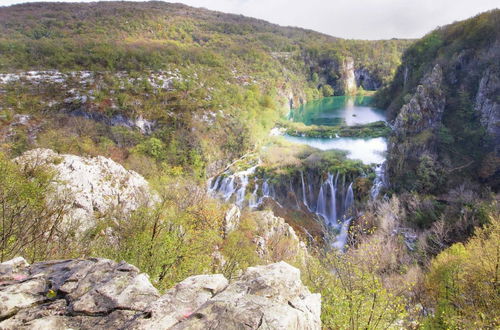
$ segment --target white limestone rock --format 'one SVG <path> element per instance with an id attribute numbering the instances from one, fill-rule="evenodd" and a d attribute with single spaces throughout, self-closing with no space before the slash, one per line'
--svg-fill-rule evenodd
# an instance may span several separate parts
<path id="1" fill-rule="evenodd" d="M 15 260 L 0 265 L 7 280 L 0 283 L 0 330 L 15 329 L 133 329 L 137 330 L 158 329 L 260 329 L 320 330 L 321 326 L 320 317 L 321 303 L 320 294 L 311 294 L 300 280 L 300 271 L 284 262 L 248 268 L 238 280 L 230 284 L 223 275 L 202 275 L 190 277 L 175 286 L 160 297 L 157 290 L 152 286 L 145 274 L 141 274 L 137 268 L 124 262 L 118 263 L 105 259 L 86 259 L 64 260 L 35 263 L 30 266 Z M 25 275 L 21 278 L 16 275 L 19 270 Z M 13 269 L 12 264 L 19 264 L 19 268 Z"/>
<path id="2" fill-rule="evenodd" d="M 77 224 L 81 232 L 93 225 L 97 215 L 103 215 L 115 211 L 124 214 L 128 214 L 142 205 L 151 205 L 155 199 L 150 190 L 148 182 L 140 175 L 133 171 L 127 170 L 121 165 L 110 159 L 101 156 L 93 157 L 83 157 L 65 154 L 59 154 L 49 149 L 33 149 L 13 160 L 25 168 L 42 165 L 54 170 L 56 175 L 56 194 L 70 199 L 72 206 L 65 220 Z"/>

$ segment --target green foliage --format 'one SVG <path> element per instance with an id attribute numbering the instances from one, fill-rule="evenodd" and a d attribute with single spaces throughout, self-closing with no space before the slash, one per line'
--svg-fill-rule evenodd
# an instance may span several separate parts
<path id="1" fill-rule="evenodd" d="M 326 84 L 322 86 L 322 93 L 323 97 L 329 97 L 334 95 L 334 90 L 331 85 Z"/>
<path id="2" fill-rule="evenodd" d="M 116 260 L 124 260 L 137 266 L 142 270 L 148 273 L 158 288 L 165 289 L 191 275 L 211 272 L 214 266 L 213 252 L 215 248 L 222 240 L 220 233 L 222 215 L 218 206 L 214 201 L 204 200 L 203 194 L 197 193 L 193 194 L 186 190 L 188 182 L 180 185 L 178 179 L 164 177 L 157 183 L 162 186 L 161 201 L 153 208 L 145 207 L 136 211 L 129 217 L 121 217 L 117 220 L 104 221 L 96 228 L 92 229 L 88 235 L 92 249 L 88 252 Z M 104 227 L 111 236 L 100 234 Z"/>
<path id="3" fill-rule="evenodd" d="M 379 121 L 363 125 L 356 125 L 348 126 L 346 125 L 330 126 L 306 125 L 300 122 L 293 122 L 286 120 L 279 120 L 278 125 L 286 129 L 286 134 L 293 136 L 304 136 L 316 138 L 330 138 L 338 135 L 340 137 L 359 137 L 368 138 L 385 137 L 389 136 L 391 129 L 384 121 Z"/>
<path id="4" fill-rule="evenodd" d="M 224 276 L 230 280 L 237 276 L 239 271 L 246 269 L 247 267 L 256 265 L 260 263 L 260 260 L 256 252 L 256 246 L 251 240 L 255 232 L 256 224 L 249 218 L 245 216 L 240 223 L 238 229 L 230 233 L 225 240 L 221 248 L 224 259 L 224 263 L 221 270 Z"/>
<path id="5" fill-rule="evenodd" d="M 366 270 L 362 265 L 358 265 L 347 256 L 332 252 L 320 258 L 321 262 L 317 260 L 311 260 L 305 269 L 303 276 L 305 283 L 315 292 L 322 293 L 322 324 L 325 329 L 383 329 L 395 327 L 397 322 L 403 319 L 406 315 L 404 299 L 390 292 L 383 287 L 380 277 L 374 271 Z"/>
<path id="6" fill-rule="evenodd" d="M 376 98 L 380 106 L 388 108 L 388 116 L 391 121 L 399 114 L 403 104 L 407 104 L 418 88 L 423 82 L 423 78 L 437 66 L 443 71 L 443 78 L 439 92 L 444 96 L 445 104 L 443 115 L 438 127 L 432 127 L 418 134 L 409 134 L 394 144 L 392 155 L 390 150 L 389 159 L 397 165 L 388 167 L 396 168 L 392 176 L 398 187 L 407 190 L 417 189 L 422 192 L 442 193 L 447 189 L 462 183 L 465 176 L 474 181 L 489 185 L 495 191 L 498 187 L 498 175 L 494 175 L 495 159 L 491 156 L 495 149 L 492 136 L 486 132 L 486 125 L 481 123 L 481 112 L 477 108 L 478 88 L 487 75 L 497 75 L 498 53 L 490 50 L 491 45 L 500 40 L 500 10 L 493 10 L 469 19 L 438 28 L 410 46 L 405 52 L 402 59 L 403 64 L 399 68 L 394 80 L 389 87 L 377 93 Z M 414 150 L 423 150 L 428 149 L 435 156 L 431 159 L 415 154 Z M 417 118 L 400 118 L 410 126 Z"/>
<path id="7" fill-rule="evenodd" d="M 110 134 L 101 129 L 90 134 L 76 128 L 52 127 L 61 125 L 43 125 L 36 141 L 28 140 L 29 132 L 22 132 L 5 147 L 16 155 L 35 145 L 49 147 L 62 152 L 91 155 L 102 154 L 124 163 L 130 155 L 137 169 L 139 155 L 153 159 L 158 167 L 162 162 L 172 167 L 182 166 L 184 172 L 199 178 L 204 177 L 207 165 L 220 160 L 229 161 L 266 142 L 269 130 L 286 110 L 284 94 L 292 92 L 309 101 L 327 95 L 332 95 L 340 77 L 336 64 L 346 56 L 356 57 L 356 65 L 372 70 L 381 81 L 387 82 L 407 41 L 401 40 L 374 42 L 337 39 L 310 31 L 277 26 L 257 20 L 161 3 L 116 3 L 83 4 L 55 4 L 13 6 L 0 8 L 0 71 L 25 70 L 58 70 L 64 72 L 87 70 L 93 71 L 93 83 L 87 86 L 77 76 L 63 84 L 53 83 L 31 85 L 27 82 L 7 84 L 5 97 L 0 98 L 0 107 L 14 112 L 34 115 L 34 121 L 50 122 L 56 119 L 50 115 L 73 110 L 109 124 L 118 115 L 132 120 L 140 117 L 157 122 L 155 134 L 145 137 L 136 130 L 113 127 Z M 160 90 L 149 80 L 151 73 L 175 73 L 180 79 L 173 79 L 169 88 Z M 86 101 L 77 100 L 67 103 L 67 93 L 70 89 L 83 96 L 88 96 Z M 150 161 L 146 161 L 145 172 L 151 173 Z M 105 143 L 96 136 L 104 136 L 110 140 Z M 73 12 L 86 12 L 76 17 Z M 57 134 L 61 130 L 70 134 Z"/>
<path id="8" fill-rule="evenodd" d="M 443 176 L 440 172 L 439 166 L 432 157 L 424 153 L 419 159 L 418 165 L 416 169 L 416 187 L 418 191 L 423 192 L 428 192 L 436 190 L 436 185 L 440 186 L 439 185 L 442 181 Z"/>
<path id="9" fill-rule="evenodd" d="M 20 170 L 18 165 L 6 158 L 4 154 L 0 153 L 0 171 L 1 175 L 0 190 L 0 262 L 6 261 L 17 256 L 22 255 L 32 261 L 42 260 L 52 255 L 52 249 L 57 249 L 62 240 L 66 238 L 64 233 L 60 228 L 60 222 L 68 207 L 63 201 L 51 201 L 48 196 L 53 196 L 54 192 L 50 185 L 53 177 L 49 171 L 43 166 L 35 166 Z M 61 251 L 66 248 L 62 243 Z"/>
<path id="10" fill-rule="evenodd" d="M 435 308 L 435 314 L 428 319 L 425 328 L 434 329 L 474 329 L 497 328 L 500 324 L 498 313 L 500 306 L 499 294 L 500 244 L 500 220 L 492 214 L 491 219 L 491 224 L 477 231 L 473 238 L 465 244 L 457 243 L 441 253 L 432 261 L 426 283 L 430 298 Z"/>
<path id="11" fill-rule="evenodd" d="M 136 150 L 139 152 L 149 156 L 153 158 L 158 161 L 161 161 L 166 159 L 166 153 L 165 146 L 161 140 L 157 138 L 153 137 L 144 141 L 136 146 Z"/>

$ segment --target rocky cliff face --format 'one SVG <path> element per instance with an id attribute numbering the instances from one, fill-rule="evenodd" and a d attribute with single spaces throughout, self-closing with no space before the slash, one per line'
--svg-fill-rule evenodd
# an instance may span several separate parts
<path id="1" fill-rule="evenodd" d="M 377 94 L 378 98 L 387 102 L 379 105 L 388 107 L 388 118 L 393 120 L 394 132 L 388 148 L 388 170 L 390 181 L 396 189 L 415 190 L 423 192 L 442 193 L 467 181 L 488 185 L 496 191 L 500 186 L 500 102 L 498 98 L 500 91 L 500 71 L 498 65 L 500 61 L 500 10 L 494 10 L 462 22 L 455 23 L 436 30 L 424 37 L 407 50 L 403 57 L 403 61 L 391 86 Z"/>
<path id="2" fill-rule="evenodd" d="M 494 139 L 495 151 L 498 154 L 500 146 L 500 69 L 491 67 L 486 69 L 480 81 L 475 100 L 475 109 L 480 115 L 480 120 L 482 125 L 493 138 Z"/>
<path id="3" fill-rule="evenodd" d="M 373 91 L 377 90 L 382 86 L 382 82 L 369 71 L 368 69 L 362 67 L 360 68 L 356 68 L 354 71 L 356 85 L 358 88 L 361 87 L 365 90 Z"/>
<path id="4" fill-rule="evenodd" d="M 161 296 L 148 280 L 137 268 L 124 262 L 118 263 L 104 259 L 69 260 L 44 262 L 28 265 L 24 259 L 17 258 L 0 265 L 0 329 L 102 329 L 106 328 L 119 329 L 293 329 L 321 329 L 320 314 L 321 304 L 319 294 L 313 294 L 301 283 L 299 270 L 283 262 L 269 265 L 248 268 L 239 279 L 231 283 L 221 275 L 202 275 L 189 277 Z"/>
<path id="5" fill-rule="evenodd" d="M 425 77 L 417 88 L 416 92 L 408 103 L 402 107 L 394 123 L 394 129 L 393 134 L 390 138 L 388 147 L 389 151 L 388 160 L 389 175 L 394 182 L 398 185 L 413 180 L 414 176 L 419 174 L 419 171 L 423 171 L 428 164 L 436 162 L 438 157 L 435 145 L 435 135 L 438 128 L 440 127 L 445 105 L 445 97 L 442 87 L 443 74 L 439 65 L 436 65 L 430 74 Z"/>
<path id="6" fill-rule="evenodd" d="M 83 157 L 72 155 L 59 154 L 49 149 L 33 149 L 14 159 L 19 165 L 27 168 L 44 165 L 55 172 L 55 199 L 64 197 L 71 207 L 66 217 L 66 221 L 78 227 L 82 231 L 92 226 L 99 215 L 105 215 L 116 211 L 122 214 L 127 214 L 141 206 L 153 203 L 155 199 L 150 190 L 149 185 L 145 179 L 136 172 L 127 170 L 122 166 L 110 159 L 101 156 L 95 157 Z"/>
<path id="7" fill-rule="evenodd" d="M 350 95 L 355 93 L 357 89 L 356 79 L 355 75 L 354 60 L 348 57 L 343 62 L 341 66 L 340 71 L 341 75 L 340 82 L 342 93 L 346 95 Z"/>

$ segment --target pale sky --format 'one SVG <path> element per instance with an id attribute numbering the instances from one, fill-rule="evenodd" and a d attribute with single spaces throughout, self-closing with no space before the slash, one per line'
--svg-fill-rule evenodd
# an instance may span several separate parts
<path id="1" fill-rule="evenodd" d="M 481 12 L 500 7 L 500 0 L 304 0 L 180 0 L 174 2 L 179 2 L 192 6 L 232 13 L 263 19 L 281 25 L 296 26 L 314 30 L 338 37 L 361 39 L 418 38 L 437 27 L 473 16 Z M 8 5 L 25 2 L 24 0 L 0 0 L 0 5 Z M 60 2 L 73 2 L 65 0 L 56 0 Z M 84 0 L 79 2 L 90 2 L 90 0 Z M 42 2 L 36 0 L 31 2 Z"/>

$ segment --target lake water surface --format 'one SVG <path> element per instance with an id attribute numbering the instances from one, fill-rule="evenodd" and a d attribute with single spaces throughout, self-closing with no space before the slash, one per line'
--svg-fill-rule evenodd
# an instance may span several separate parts
<path id="1" fill-rule="evenodd" d="M 291 111 L 289 117 L 290 121 L 301 122 L 307 125 L 318 125 L 335 126 L 343 124 L 350 126 L 361 124 L 367 124 L 373 122 L 386 120 L 385 111 L 371 106 L 372 97 L 364 96 L 351 97 L 349 96 L 337 96 L 333 97 L 328 97 L 309 102 Z"/>
<path id="2" fill-rule="evenodd" d="M 360 124 L 366 124 L 387 119 L 384 111 L 370 106 L 371 97 L 356 97 L 339 96 L 325 98 L 307 103 L 300 107 L 291 111 L 289 116 L 290 120 L 297 122 L 302 122 L 307 125 L 323 125 L 334 126 L 344 124 L 350 126 Z M 366 164 L 370 164 L 374 163 L 379 164 L 385 161 L 385 153 L 387 149 L 387 142 L 385 138 L 358 138 L 344 137 L 322 138 L 300 137 L 285 135 L 286 139 L 291 142 L 305 144 L 321 150 L 329 150 L 334 149 L 343 150 L 348 152 L 347 158 L 360 160 Z"/>

